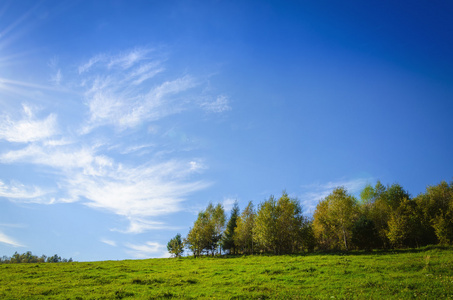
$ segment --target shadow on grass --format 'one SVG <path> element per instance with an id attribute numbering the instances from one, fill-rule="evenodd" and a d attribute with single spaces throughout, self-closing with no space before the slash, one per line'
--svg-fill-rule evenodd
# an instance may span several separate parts
<path id="1" fill-rule="evenodd" d="M 283 256 L 295 257 L 314 256 L 350 256 L 373 255 L 390 255 L 395 254 L 416 253 L 420 253 L 433 250 L 453 250 L 453 246 L 449 245 L 427 245 L 429 246 L 418 247 L 420 248 L 386 249 L 375 249 L 370 251 L 362 250 L 352 250 L 348 251 L 342 250 L 321 250 L 310 252 L 306 252 L 287 254 L 277 255 L 272 253 L 268 253 L 242 254 L 228 254 L 212 256 L 200 256 L 195 258 L 192 256 L 188 257 L 184 257 L 184 259 L 223 259 L 248 257 L 259 256 L 266 256 L 270 257 Z"/>

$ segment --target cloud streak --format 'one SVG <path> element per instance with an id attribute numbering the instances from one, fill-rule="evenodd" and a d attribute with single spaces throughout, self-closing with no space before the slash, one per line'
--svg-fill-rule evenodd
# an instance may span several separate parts
<path id="1" fill-rule="evenodd" d="M 53 136 L 58 132 L 57 127 L 57 118 L 55 114 L 51 114 L 44 119 L 40 120 L 35 117 L 31 108 L 26 105 L 23 105 L 23 117 L 19 120 L 12 120 L 9 115 L 4 116 L 2 121 L 0 123 L 0 139 L 2 139 L 10 142 L 21 143 L 35 142 Z"/>
<path id="2" fill-rule="evenodd" d="M 200 103 L 194 93 L 201 83 L 189 74 L 169 78 L 165 73 L 166 67 L 152 48 L 136 48 L 116 55 L 100 54 L 91 58 L 76 69 L 77 78 L 65 78 L 63 83 L 60 69 L 56 69 L 56 62 L 52 61 L 53 82 L 59 85 L 68 84 L 79 87 L 77 95 L 83 95 L 81 103 L 86 112 L 74 123 L 65 122 L 66 128 L 61 127 L 58 120 L 64 120 L 65 114 L 51 113 L 43 117 L 38 117 L 34 109 L 24 103 L 20 114 L 5 114 L 0 123 L 0 139 L 6 141 L 9 146 L 0 151 L 0 163 L 12 165 L 18 164 L 34 166 L 35 177 L 45 177 L 54 176 L 55 181 L 49 190 L 35 185 L 28 186 L 12 181 L 8 184 L 0 180 L 0 196 L 16 202 L 49 204 L 79 202 L 94 209 L 103 210 L 123 217 L 130 222 L 127 228 L 113 230 L 125 233 L 139 233 L 150 230 L 173 229 L 169 225 L 160 221 L 159 217 L 181 211 L 188 196 L 211 185 L 209 181 L 197 179 L 206 167 L 202 162 L 204 158 L 178 157 L 178 149 L 167 149 L 157 139 L 151 143 L 137 141 L 144 137 L 139 128 L 159 128 L 160 121 L 169 116 L 196 109 L 200 112 Z M 205 103 L 201 108 L 206 111 L 220 113 L 230 109 L 227 96 L 218 96 L 214 101 Z M 166 155 L 157 155 L 167 150 Z M 151 251 L 148 244 L 146 251 Z M 135 141 L 131 146 L 129 140 Z"/>
<path id="3" fill-rule="evenodd" d="M 227 96 L 221 95 L 220 95 L 213 101 L 206 101 L 201 103 L 200 105 L 205 111 L 213 113 L 222 113 L 231 110 L 231 106 L 229 104 L 229 100 Z"/>
<path id="4" fill-rule="evenodd" d="M 104 155 L 98 155 L 95 148 L 82 147 L 76 150 L 73 145 L 48 147 L 37 145 L 31 145 L 20 150 L 7 152 L 0 156 L 0 163 L 14 163 L 23 162 L 50 167 L 60 172 L 59 188 L 65 191 L 65 194 L 56 199 L 52 199 L 52 202 L 73 202 L 82 201 L 86 205 L 93 208 L 105 210 L 126 217 L 130 222 L 130 228 L 124 232 L 137 233 L 152 229 L 159 229 L 166 228 L 165 224 L 148 221 L 148 217 L 156 217 L 181 211 L 181 204 L 187 195 L 207 187 L 209 183 L 202 181 L 189 181 L 185 179 L 190 175 L 199 171 L 193 168 L 193 161 L 174 160 L 134 167 L 115 162 L 111 158 Z M 27 189 L 23 186 L 7 186 L 0 181 L 0 196 L 28 202 L 35 201 L 46 194 L 38 188 Z"/>
<path id="5" fill-rule="evenodd" d="M 10 246 L 17 247 L 23 247 L 23 245 L 18 242 L 14 239 L 8 236 L 2 232 L 0 232 L 0 243 L 2 243 Z"/>
<path id="6" fill-rule="evenodd" d="M 81 131 L 86 134 L 98 127 L 109 125 L 114 126 L 121 131 L 139 126 L 144 123 L 154 122 L 173 114 L 183 111 L 186 101 L 181 97 L 181 93 L 186 92 L 199 84 L 191 77 L 187 75 L 174 79 L 167 79 L 157 84 L 153 81 L 152 85 L 149 80 L 165 70 L 161 61 L 149 58 L 150 49 L 136 49 L 118 56 L 98 55 L 79 67 L 79 73 L 83 74 L 82 85 L 85 89 L 85 103 L 89 110 L 90 119 Z M 89 76 L 83 75 L 90 70 Z"/>
<path id="7" fill-rule="evenodd" d="M 24 202 L 43 203 L 50 202 L 44 196 L 50 192 L 44 191 L 38 187 L 32 186 L 34 187 L 27 187 L 24 185 L 19 183 L 15 183 L 8 185 L 4 183 L 4 182 L 0 180 L 0 197 L 7 198 L 13 200 L 20 200 Z"/>
<path id="8" fill-rule="evenodd" d="M 129 250 L 126 251 L 135 258 L 140 259 L 152 257 L 159 257 L 163 258 L 166 257 L 170 257 L 170 254 L 166 251 L 166 247 L 163 245 L 156 242 L 147 242 L 144 244 L 134 244 L 128 243 L 125 245 Z"/>

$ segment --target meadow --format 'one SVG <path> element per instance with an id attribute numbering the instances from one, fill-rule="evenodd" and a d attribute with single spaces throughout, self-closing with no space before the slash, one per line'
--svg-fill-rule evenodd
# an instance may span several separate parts
<path id="1" fill-rule="evenodd" d="M 279 256 L 256 255 L 250 256 L 159 259 L 88 262 L 21 264 L 0 264 L 0 299 L 163 299 L 167 298 L 200 299 L 453 299 L 453 248 L 427 247 L 422 249 L 387 251 L 311 254 Z"/>

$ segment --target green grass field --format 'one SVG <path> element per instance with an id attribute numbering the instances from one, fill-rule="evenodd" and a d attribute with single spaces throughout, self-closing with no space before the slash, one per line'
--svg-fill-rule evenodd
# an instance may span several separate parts
<path id="1" fill-rule="evenodd" d="M 278 256 L 251 256 L 220 258 L 204 258 L 160 259 L 69 263 L 13 264 L 0 265 L 0 299 L 120 299 L 124 298 L 147 299 L 179 298 L 232 299 L 433 299 L 453 299 L 453 249 L 426 248 L 421 250 L 363 253 L 353 252 L 346 254 L 317 254 Z"/>

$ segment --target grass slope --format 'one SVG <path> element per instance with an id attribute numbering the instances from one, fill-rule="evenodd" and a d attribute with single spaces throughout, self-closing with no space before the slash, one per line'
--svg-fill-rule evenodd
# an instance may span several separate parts
<path id="1" fill-rule="evenodd" d="M 206 258 L 160 259 L 50 264 L 20 264 L 0 265 L 0 299 L 120 299 L 124 298 L 149 299 L 175 298 L 256 299 L 278 298 L 289 299 L 453 299 L 453 249 L 428 248 L 423 250 L 363 253 L 294 255 L 288 256 L 252 256 L 221 258 Z"/>

